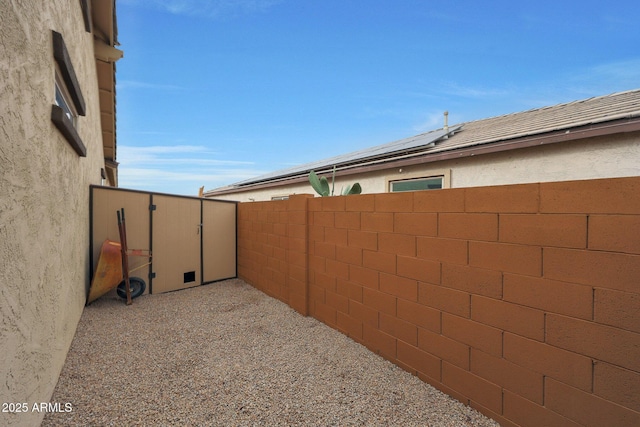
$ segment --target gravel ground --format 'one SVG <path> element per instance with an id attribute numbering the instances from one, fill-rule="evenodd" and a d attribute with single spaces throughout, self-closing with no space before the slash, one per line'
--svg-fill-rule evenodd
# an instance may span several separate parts
<path id="1" fill-rule="evenodd" d="M 301 316 L 286 305 L 256 290 L 242 281 L 235 279 L 177 292 L 139 297 L 129 308 L 114 294 L 109 294 L 85 308 L 63 370 L 51 401 L 72 404 L 72 412 L 47 414 L 42 426 L 119 426 L 154 425 L 206 426 L 291 425 L 350 426 L 354 425 L 409 426 L 499 426 L 495 422 L 444 394 L 315 319 Z"/>

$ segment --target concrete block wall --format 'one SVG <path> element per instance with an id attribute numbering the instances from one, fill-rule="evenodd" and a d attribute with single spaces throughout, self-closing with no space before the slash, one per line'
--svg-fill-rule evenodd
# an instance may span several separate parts
<path id="1" fill-rule="evenodd" d="M 238 275 L 253 286 L 269 295 L 286 303 L 303 315 L 308 315 L 307 303 L 307 199 L 312 195 L 300 195 L 287 200 L 264 202 L 243 203 L 238 205 L 238 238 L 237 243 Z"/>
<path id="2" fill-rule="evenodd" d="M 640 426 L 640 178 L 609 179 L 323 198 L 297 195 L 286 201 L 239 204 L 239 276 L 254 286 L 329 325 L 448 394 L 472 406 L 506 426 Z"/>

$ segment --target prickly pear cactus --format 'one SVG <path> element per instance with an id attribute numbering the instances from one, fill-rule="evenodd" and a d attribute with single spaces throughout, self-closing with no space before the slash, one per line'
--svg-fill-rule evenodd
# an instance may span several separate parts
<path id="1" fill-rule="evenodd" d="M 324 177 L 320 177 L 314 172 L 316 171 L 311 171 L 309 175 L 309 181 L 312 187 L 319 195 L 323 197 L 330 196 L 334 196 L 334 189 L 336 168 L 334 165 L 332 177 L 331 188 L 330 188 L 328 180 Z M 354 183 L 353 185 L 349 185 L 341 191 L 341 195 L 361 194 L 362 189 L 359 183 Z"/>
<path id="2" fill-rule="evenodd" d="M 328 196 L 330 191 L 328 182 L 325 177 L 318 177 L 314 171 L 310 171 L 309 178 L 310 183 L 313 188 L 319 195 L 323 197 Z"/>

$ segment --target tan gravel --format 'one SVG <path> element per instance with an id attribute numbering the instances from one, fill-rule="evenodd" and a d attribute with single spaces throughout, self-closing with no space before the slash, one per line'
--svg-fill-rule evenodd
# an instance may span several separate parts
<path id="1" fill-rule="evenodd" d="M 234 279 L 177 292 L 141 297 L 128 307 L 114 294 L 107 295 L 85 309 L 52 400 L 61 404 L 70 403 L 73 411 L 47 414 L 42 426 L 104 426 L 169 425 L 192 426 L 306 425 L 333 426 L 499 426 L 496 422 L 442 393 L 340 333 L 312 318 L 301 316 L 286 305 L 260 292 L 238 279 Z"/>

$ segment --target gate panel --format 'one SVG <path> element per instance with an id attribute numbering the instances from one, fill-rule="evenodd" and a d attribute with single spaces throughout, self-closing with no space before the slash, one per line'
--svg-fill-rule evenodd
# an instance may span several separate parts
<path id="1" fill-rule="evenodd" d="M 154 275 L 152 294 L 161 293 L 201 285 L 200 244 L 201 237 L 200 232 L 200 200 L 187 198 L 154 194 L 152 199 L 155 209 L 152 216 L 153 240 L 153 270 Z"/>
<path id="2" fill-rule="evenodd" d="M 92 187 L 92 222 L 91 226 L 92 262 L 91 268 L 92 278 L 99 259 L 102 243 L 107 239 L 120 243 L 117 221 L 117 213 L 121 208 L 125 209 L 127 232 L 127 241 L 130 249 L 150 249 L 150 219 L 149 215 L 150 193 L 116 189 L 109 187 Z M 147 284 L 146 294 L 149 290 L 149 267 L 144 267 L 133 272 L 132 276 L 141 277 Z M 130 257 L 130 270 L 149 262 L 147 257 Z"/>
<path id="3" fill-rule="evenodd" d="M 210 200 L 203 200 L 202 214 L 203 218 L 203 283 L 236 277 L 236 212 L 237 204 Z"/>
<path id="4" fill-rule="evenodd" d="M 182 289 L 237 276 L 236 260 L 236 217 L 237 203 L 231 202 L 98 186 L 91 186 L 91 271 L 92 277 L 98 262 L 102 243 L 107 239 L 119 242 L 119 237 L 116 212 L 124 208 L 126 216 L 128 247 L 132 249 L 149 249 L 153 258 L 129 256 L 130 270 L 152 261 L 151 266 L 145 266 L 133 272 L 132 276 L 141 277 L 147 284 L 147 293 L 159 293 Z"/>

